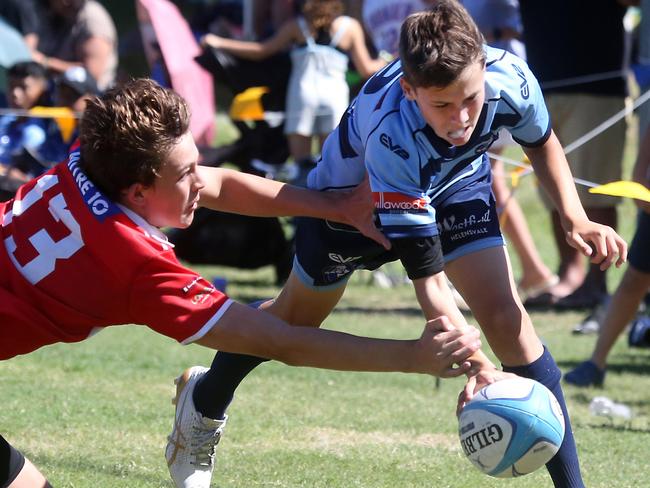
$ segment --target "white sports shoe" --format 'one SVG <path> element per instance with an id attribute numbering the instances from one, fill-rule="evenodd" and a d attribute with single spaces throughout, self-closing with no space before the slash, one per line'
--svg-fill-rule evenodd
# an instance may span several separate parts
<path id="1" fill-rule="evenodd" d="M 227 421 L 227 415 L 221 420 L 216 420 L 205 417 L 196 411 L 192 397 L 193 391 L 198 379 L 207 372 L 208 368 L 195 366 L 186 370 L 174 381 L 177 386 L 176 396 L 172 401 L 176 406 L 174 426 L 171 434 L 168 438 L 165 454 L 172 479 L 178 488 L 209 488 L 214 466 L 215 451 Z"/>

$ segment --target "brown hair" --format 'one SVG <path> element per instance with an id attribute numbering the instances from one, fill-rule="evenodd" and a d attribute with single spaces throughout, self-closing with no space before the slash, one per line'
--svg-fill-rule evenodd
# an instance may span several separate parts
<path id="1" fill-rule="evenodd" d="M 184 99 L 173 91 L 163 88 L 150 79 L 136 79 L 118 88 L 111 89 L 101 96 L 89 99 L 80 124 L 81 166 L 88 176 L 109 198 L 117 200 L 123 190 L 135 183 L 151 186 L 173 147 L 189 129 L 189 109 Z"/>
<path id="2" fill-rule="evenodd" d="M 439 0 L 428 10 L 410 15 L 402 25 L 400 34 L 399 51 L 405 80 L 416 87 L 445 87 L 455 81 L 464 69 L 477 62 L 485 62 L 482 34 L 464 7 L 457 0 Z"/>
<path id="3" fill-rule="evenodd" d="M 314 31 L 324 30 L 328 30 L 335 19 L 343 14 L 344 10 L 343 4 L 341 0 L 306 0 L 302 8 L 302 12 L 307 22 Z"/>

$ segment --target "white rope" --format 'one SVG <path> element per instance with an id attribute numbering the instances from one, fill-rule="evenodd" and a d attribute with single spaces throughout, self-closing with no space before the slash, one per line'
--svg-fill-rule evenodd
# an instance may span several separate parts
<path id="1" fill-rule="evenodd" d="M 636 99 L 635 99 L 631 107 L 626 107 L 572 143 L 565 146 L 564 150 L 565 154 L 569 154 L 579 147 L 606 130 L 630 113 L 640 105 L 646 102 L 650 97 L 650 90 L 648 90 Z"/>
<path id="2" fill-rule="evenodd" d="M 612 79 L 624 76 L 626 75 L 626 70 L 616 70 L 612 71 L 569 78 L 540 83 L 541 88 L 545 90 L 556 88 L 589 83 L 597 81 Z"/>
<path id="3" fill-rule="evenodd" d="M 30 110 L 18 109 L 0 108 L 0 116 L 9 115 L 21 116 L 25 117 L 36 118 L 55 118 L 66 117 L 79 119 L 81 115 L 79 113 L 70 111 L 70 114 L 59 114 L 55 115 L 49 114 L 45 111 L 43 113 L 39 112 L 33 112 Z M 45 109 L 50 108 L 57 108 L 55 107 L 44 107 Z"/>
<path id="4" fill-rule="evenodd" d="M 575 150 L 606 130 L 620 120 L 626 116 L 650 98 L 650 89 L 634 100 L 631 106 L 626 107 L 584 135 L 574 141 L 563 148 L 566 155 Z M 522 177 L 534 172 L 530 164 L 517 160 L 493 153 L 487 152 L 486 154 L 492 159 L 499 160 L 516 167 L 522 168 L 528 170 L 520 175 Z M 577 184 L 591 188 L 600 186 L 600 184 L 579 178 L 574 177 L 573 181 Z"/>

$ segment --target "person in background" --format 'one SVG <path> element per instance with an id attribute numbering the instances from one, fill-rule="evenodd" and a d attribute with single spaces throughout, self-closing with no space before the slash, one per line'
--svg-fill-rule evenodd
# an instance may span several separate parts
<path id="1" fill-rule="evenodd" d="M 86 69 L 82 67 L 76 66 L 68 69 L 56 79 L 56 86 L 54 99 L 56 106 L 68 107 L 73 111 L 80 114 L 85 110 L 87 100 L 99 94 L 99 90 L 96 82 Z"/>
<path id="2" fill-rule="evenodd" d="M 650 287 L 650 202 L 636 201 L 639 210 L 637 228 L 629 251 L 629 264 L 616 290 L 604 311 L 604 317 L 598 331 L 598 339 L 590 359 L 581 363 L 577 367 L 565 374 L 564 381 L 577 387 L 602 386 L 605 378 L 607 358 L 618 337 L 632 320 Z M 633 172 L 633 180 L 650 188 L 650 130 L 646 129 L 645 135 L 642 140 L 637 160 Z M 629 337 L 629 345 L 646 347 L 650 346 L 650 327 L 647 321 L 639 320 L 633 324 Z"/>
<path id="3" fill-rule="evenodd" d="M 500 223 L 504 232 L 512 244 L 515 252 L 520 261 L 521 275 L 518 282 L 518 291 L 525 306 L 528 299 L 533 299 L 546 292 L 560 280 L 546 265 L 538 251 L 527 224 L 525 215 L 507 183 L 506 170 L 503 160 L 496 158 L 491 158 L 493 177 L 492 185 L 497 207 L 500 213 Z M 525 60 L 526 58 L 525 47 L 520 40 L 522 29 L 518 0 L 462 0 L 463 4 L 475 21 L 483 34 L 488 45 L 510 52 Z M 499 134 L 499 139 L 491 146 L 491 153 L 499 155 L 508 147 L 516 144 L 507 130 L 502 130 Z"/>
<path id="4" fill-rule="evenodd" d="M 114 84 L 118 62 L 116 28 L 111 16 L 101 4 L 94 0 L 38 0 L 38 10 L 41 16 L 38 47 L 33 54 L 33 59 L 42 64 L 51 71 L 58 75 L 73 66 L 84 66 L 97 82 L 98 88 L 103 91 Z"/>
<path id="5" fill-rule="evenodd" d="M 284 130 L 288 137 L 290 153 L 304 175 L 312 166 L 312 137 L 319 137 L 320 145 L 336 126 L 349 102 L 349 90 L 345 76 L 348 69 L 348 54 L 362 77 L 367 78 L 384 65 L 384 61 L 370 58 L 360 22 L 343 15 L 343 3 L 339 0 L 305 0 L 301 10 L 301 15 L 284 23 L 277 33 L 262 43 L 240 41 L 207 34 L 203 39 L 203 43 L 217 49 L 222 49 L 241 57 L 254 60 L 261 59 L 291 47 L 292 68 L 287 93 Z"/>
<path id="6" fill-rule="evenodd" d="M 17 182 L 25 182 L 49 169 L 52 165 L 61 160 L 65 155 L 62 149 L 60 135 L 53 119 L 45 117 L 30 116 L 25 112 L 35 107 L 51 105 L 48 93 L 48 79 L 46 71 L 42 65 L 33 61 L 25 61 L 11 66 L 8 71 L 8 103 L 10 109 L 14 109 L 15 113 L 0 116 L 0 163 L 2 174 L 7 177 L 6 183 Z M 12 194 L 12 189 L 4 187 L 3 199 Z"/>
<path id="7" fill-rule="evenodd" d="M 622 0 L 593 0 L 587 7 L 581 0 L 519 0 L 528 63 L 540 82 L 558 138 L 563 146 L 573 143 L 598 125 L 625 108 L 625 98 L 627 94 L 625 35 L 623 20 L 629 2 Z M 558 283 L 534 299 L 528 300 L 527 306 L 570 308 L 593 308 L 608 297 L 606 272 L 593 262 L 586 271 L 584 256 L 568 244 L 559 213 L 552 209 L 548 197 L 541 191 L 540 195 L 550 212 L 553 234 L 559 255 Z M 622 119 L 605 131 L 569 153 L 567 158 L 575 177 L 599 184 L 620 180 L 626 135 L 626 120 Z M 579 186 L 578 194 L 589 219 L 616 229 L 618 198 L 588 193 L 587 187 Z"/>
<path id="8" fill-rule="evenodd" d="M 390 60 L 394 59 L 398 55 L 399 35 L 402 22 L 411 14 L 425 9 L 432 2 L 424 0 L 403 0 L 399 1 L 389 0 L 364 0 L 362 7 L 362 17 L 364 26 L 366 31 L 372 40 L 375 48 L 383 58 Z"/>

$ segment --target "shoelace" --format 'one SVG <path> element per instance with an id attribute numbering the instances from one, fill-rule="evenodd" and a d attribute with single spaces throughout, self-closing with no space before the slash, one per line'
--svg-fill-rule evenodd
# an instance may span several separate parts
<path id="1" fill-rule="evenodd" d="M 211 429 L 194 425 L 192 428 L 193 429 L 191 454 L 195 459 L 194 464 L 211 468 L 214 461 L 216 447 L 221 437 L 221 428 Z"/>

